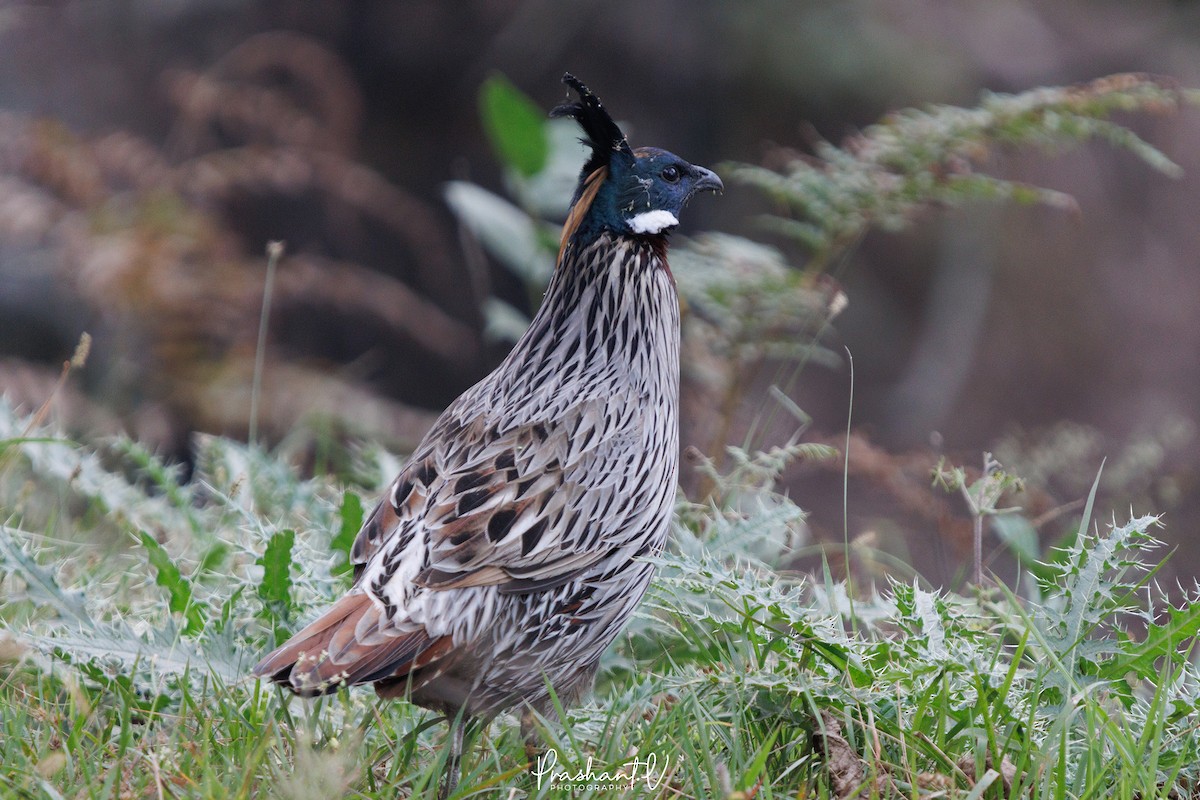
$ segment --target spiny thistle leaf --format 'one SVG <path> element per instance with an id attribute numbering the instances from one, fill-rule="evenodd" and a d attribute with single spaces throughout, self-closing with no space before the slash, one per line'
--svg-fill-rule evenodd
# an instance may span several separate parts
<path id="1" fill-rule="evenodd" d="M 257 564 L 263 567 L 263 575 L 257 589 L 259 597 L 264 601 L 264 610 L 281 621 L 285 621 L 290 617 L 292 582 L 290 572 L 292 564 L 292 552 L 295 539 L 295 532 L 289 528 L 272 534 L 262 556 L 256 560 Z"/>
<path id="2" fill-rule="evenodd" d="M 1065 696 L 1082 685 L 1099 679 L 1098 666 L 1122 651 L 1119 639 L 1106 633 L 1106 629 L 1135 611 L 1147 578 L 1145 566 L 1137 557 L 1159 544 L 1147 531 L 1162 524 L 1156 516 L 1142 516 L 1122 525 L 1112 524 L 1107 535 L 1081 534 L 1068 551 L 1065 561 L 1051 565 L 1056 581 L 1051 587 L 1053 602 L 1037 609 L 1034 618 L 1043 644 L 1064 668 L 1047 672 L 1046 685 L 1059 688 Z M 1085 518 L 1090 515 L 1090 508 L 1085 511 Z"/>
<path id="3" fill-rule="evenodd" d="M 351 570 L 350 552 L 357 534 L 362 527 L 364 512 L 361 499 L 358 494 L 347 490 L 343 495 L 342 503 L 339 509 L 340 528 L 338 533 L 331 541 L 331 550 L 342 555 L 342 560 L 331 569 L 333 575 L 343 575 Z"/>
<path id="4" fill-rule="evenodd" d="M 202 646 L 193 641 L 182 639 L 178 630 L 168 621 L 164 627 L 141 632 L 126 623 L 98 624 L 89 629 L 58 628 L 47 635 L 27 632 L 22 636 L 40 648 L 54 653 L 68 663 L 78 667 L 90 664 L 105 671 L 111 678 L 124 670 L 139 679 L 146 670 L 152 677 L 146 684 L 158 683 L 162 677 L 178 678 L 199 667 L 202 674 L 205 669 L 231 683 L 245 678 L 249 653 L 228 651 L 222 648 Z M 98 678 L 99 674 L 92 669 L 89 677 Z"/>
<path id="5" fill-rule="evenodd" d="M 138 533 L 140 542 L 147 553 L 149 562 L 156 572 L 156 584 L 167 590 L 169 597 L 169 607 L 172 612 L 183 615 L 185 619 L 184 634 L 189 636 L 197 633 L 204 628 L 205 613 L 201 606 L 193 602 L 193 593 L 191 583 L 183 575 L 163 546 L 147 533 L 143 531 Z"/>
<path id="6" fill-rule="evenodd" d="M 196 576 L 203 576 L 218 572 L 229 556 L 231 547 L 221 542 L 215 542 L 204 552 L 196 571 Z"/>
<path id="7" fill-rule="evenodd" d="M 61 617 L 83 626 L 90 626 L 94 624 L 85 599 L 81 592 L 64 590 L 59 584 L 53 572 L 39 564 L 17 543 L 17 539 L 28 540 L 30 534 L 5 526 L 0 526 L 0 568 L 3 572 L 16 575 L 25 584 L 25 592 L 29 600 L 36 604 L 50 607 Z"/>

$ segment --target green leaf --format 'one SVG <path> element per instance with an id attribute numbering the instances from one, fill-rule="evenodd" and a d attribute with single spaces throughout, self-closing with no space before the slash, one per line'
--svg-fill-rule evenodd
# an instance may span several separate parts
<path id="1" fill-rule="evenodd" d="M 339 510 L 339 516 L 341 521 L 339 533 L 331 540 L 331 549 L 336 553 L 341 553 L 344 558 L 331 569 L 333 575 L 341 575 L 351 571 L 350 553 L 357 534 L 363 525 L 364 511 L 361 499 L 356 493 L 347 490 L 343 495 L 343 500 Z"/>
<path id="2" fill-rule="evenodd" d="M 991 527 L 1000 540 L 1014 553 L 1023 566 L 1036 563 L 1040 557 L 1040 545 L 1037 530 L 1027 518 L 1019 514 L 1002 514 L 989 517 Z"/>
<path id="3" fill-rule="evenodd" d="M 193 596 L 191 584 L 182 574 L 168 553 L 156 539 L 144 531 L 138 533 L 141 544 L 147 553 L 150 565 L 156 570 L 156 584 L 167 590 L 169 597 L 169 607 L 172 612 L 183 615 L 185 619 L 184 633 L 191 636 L 204 628 L 204 616 L 201 608 L 193 602 Z"/>
<path id="4" fill-rule="evenodd" d="M 485 340 L 489 342 L 506 342 L 513 343 L 519 340 L 529 326 L 530 318 L 511 304 L 493 296 L 485 299 L 483 303 L 484 333 Z"/>
<path id="5" fill-rule="evenodd" d="M 539 223 L 507 200 L 474 184 L 462 181 L 452 181 L 445 187 L 445 198 L 452 211 L 466 227 L 502 265 L 528 285 L 538 287 L 538 298 L 553 270 L 557 248 L 553 242 L 547 247 L 539 232 Z"/>
<path id="6" fill-rule="evenodd" d="M 540 172 L 546 165 L 548 153 L 548 142 L 544 112 L 502 75 L 495 74 L 483 83 L 480 93 L 480 110 L 485 130 L 497 154 L 506 165 L 527 178 Z"/>
<path id="7" fill-rule="evenodd" d="M 261 565 L 264 570 L 262 579 L 256 591 L 267 606 L 268 616 L 286 617 L 290 609 L 290 600 L 292 583 L 290 574 L 295 533 L 292 529 L 275 532 L 270 538 L 262 556 L 256 560 L 256 564 Z"/>
<path id="8" fill-rule="evenodd" d="M 1096 496 L 1106 459 L 1103 459 L 1098 470 L 1090 490 L 1081 519 L 1080 525 L 1078 529 L 1078 534 L 1080 538 L 1085 537 L 1089 530 Z"/>

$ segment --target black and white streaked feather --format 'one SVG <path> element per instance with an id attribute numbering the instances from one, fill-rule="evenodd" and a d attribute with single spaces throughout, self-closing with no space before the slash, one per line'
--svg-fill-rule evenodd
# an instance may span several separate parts
<path id="1" fill-rule="evenodd" d="M 547 681 L 565 702 L 588 686 L 601 654 L 624 626 L 649 585 L 653 567 L 641 556 L 658 554 L 665 544 L 677 480 L 678 456 L 679 304 L 666 257 L 668 232 L 683 205 L 697 191 L 721 189 L 716 175 L 659 149 L 632 150 L 595 95 L 570 75 L 565 77 L 581 100 L 555 109 L 580 121 L 592 150 L 564 230 L 559 262 L 532 325 L 498 368 L 448 406 L 369 517 L 352 548 L 356 583 L 346 596 L 254 669 L 305 696 L 331 691 L 343 684 L 373 683 L 381 696 L 407 696 L 415 703 L 447 713 L 486 718 L 520 703 L 548 712 Z"/>

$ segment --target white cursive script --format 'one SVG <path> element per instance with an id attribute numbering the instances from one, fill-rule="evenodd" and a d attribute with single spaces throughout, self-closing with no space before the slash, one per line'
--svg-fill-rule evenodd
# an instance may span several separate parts
<path id="1" fill-rule="evenodd" d="M 648 790 L 655 790 L 662 782 L 669 767 L 670 757 L 665 756 L 660 770 L 658 754 L 650 753 L 643 757 L 636 757 L 615 768 L 610 768 L 598 771 L 594 768 L 593 757 L 589 756 L 584 766 L 574 770 L 558 767 L 559 757 L 557 751 L 551 749 L 539 756 L 531 772 L 536 776 L 538 789 L 542 788 L 544 782 L 552 786 L 567 784 L 625 786 L 632 790 L 640 780 Z"/>

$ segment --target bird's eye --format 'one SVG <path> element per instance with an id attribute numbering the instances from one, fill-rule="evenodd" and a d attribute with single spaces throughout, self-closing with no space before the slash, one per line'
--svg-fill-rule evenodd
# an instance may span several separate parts
<path id="1" fill-rule="evenodd" d="M 670 183 L 675 183 L 680 179 L 681 174 L 678 168 L 674 166 L 668 166 L 663 169 L 661 175 L 664 180 Z"/>

